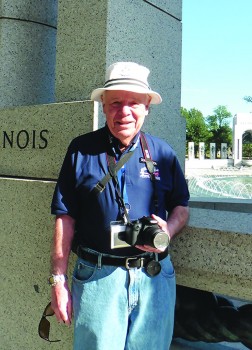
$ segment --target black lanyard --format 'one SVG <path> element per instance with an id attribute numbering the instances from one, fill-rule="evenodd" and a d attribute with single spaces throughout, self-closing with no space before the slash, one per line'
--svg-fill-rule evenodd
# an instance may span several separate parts
<path id="1" fill-rule="evenodd" d="M 109 170 L 102 180 L 98 182 L 94 188 L 89 193 L 98 195 L 103 192 L 107 183 L 112 179 L 115 187 L 116 192 L 118 196 L 120 206 L 123 212 L 123 217 L 126 222 L 130 222 L 128 211 L 122 196 L 118 180 L 117 173 L 120 169 L 129 159 L 133 154 L 135 150 L 127 152 L 123 155 L 117 163 L 115 157 L 108 154 L 107 155 L 108 168 Z M 140 140 L 144 158 L 140 160 L 142 160 L 146 165 L 148 172 L 150 175 L 150 180 L 152 181 L 154 189 L 154 198 L 155 214 L 158 215 L 158 197 L 156 185 L 155 168 L 156 163 L 151 158 L 150 152 L 148 146 L 148 145 L 143 132 L 140 132 Z"/>
<path id="2" fill-rule="evenodd" d="M 146 165 L 148 171 L 150 175 L 150 180 L 152 181 L 154 190 L 154 201 L 155 213 L 157 216 L 158 212 L 158 195 L 156 183 L 155 170 L 155 165 L 157 165 L 157 163 L 156 162 L 152 160 L 149 148 L 144 133 L 141 132 L 140 138 L 141 144 L 142 149 L 144 157 L 144 161 Z"/>
<path id="3" fill-rule="evenodd" d="M 111 174 L 116 192 L 118 197 L 119 203 L 119 208 L 120 206 L 122 216 L 125 223 L 129 223 L 130 219 L 128 214 L 128 210 L 124 201 L 119 183 L 116 169 L 119 162 L 115 164 L 115 158 L 110 155 L 107 155 L 109 171 L 110 175 Z M 130 151 L 123 155 L 121 159 L 123 160 L 123 166 L 129 158 L 130 158 L 134 151 Z M 122 167 L 121 165 L 119 169 Z"/>

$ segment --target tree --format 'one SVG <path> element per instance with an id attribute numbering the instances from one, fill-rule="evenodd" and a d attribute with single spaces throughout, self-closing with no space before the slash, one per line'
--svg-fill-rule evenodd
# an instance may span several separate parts
<path id="1" fill-rule="evenodd" d="M 245 96 L 243 99 L 248 102 L 251 102 L 252 104 L 252 96 Z"/>
<path id="2" fill-rule="evenodd" d="M 246 131 L 245 131 L 242 137 L 243 145 L 242 153 L 243 158 L 245 158 L 252 159 L 252 130 L 248 130 Z"/>
<path id="3" fill-rule="evenodd" d="M 181 115 L 185 117 L 186 121 L 186 138 L 187 142 L 194 142 L 196 143 L 203 142 L 210 136 L 209 133 L 205 120 L 202 113 L 198 110 L 194 108 L 187 110 L 188 109 L 182 107 L 181 110 Z"/>
<path id="4" fill-rule="evenodd" d="M 207 123 L 212 135 L 210 136 L 209 141 L 212 142 L 216 143 L 216 149 L 218 152 L 221 148 L 221 143 L 227 143 L 227 146 L 230 147 L 232 143 L 232 130 L 229 125 L 230 119 L 232 115 L 229 111 L 228 113 L 226 106 L 222 106 L 220 105 L 215 109 L 214 110 L 214 114 L 207 117 Z"/>
<path id="5" fill-rule="evenodd" d="M 181 114 L 186 120 L 186 134 L 187 148 L 188 146 L 188 142 L 195 142 L 196 147 L 195 150 L 196 150 L 199 143 L 200 142 L 207 142 L 207 141 L 211 135 L 209 131 L 202 113 L 198 110 L 194 108 L 188 110 L 185 108 L 181 107 Z"/>
<path id="6" fill-rule="evenodd" d="M 244 144 L 248 144 L 252 143 L 252 130 L 249 130 L 245 131 L 242 137 L 243 142 Z"/>

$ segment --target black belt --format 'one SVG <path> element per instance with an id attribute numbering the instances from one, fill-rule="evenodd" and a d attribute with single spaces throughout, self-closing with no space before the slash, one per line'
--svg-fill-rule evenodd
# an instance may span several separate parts
<path id="1" fill-rule="evenodd" d="M 103 265 L 120 266 L 124 267 L 127 269 L 137 268 L 141 268 L 146 267 L 149 262 L 155 260 L 155 253 L 151 253 L 147 255 L 143 255 L 127 257 L 117 257 L 105 256 L 102 254 L 98 255 L 84 250 L 80 247 L 77 248 L 77 256 L 92 263 L 97 264 L 99 263 Z M 160 261 L 164 259 L 168 255 L 168 251 L 167 250 L 164 252 L 156 254 L 158 255 L 158 261 Z"/>

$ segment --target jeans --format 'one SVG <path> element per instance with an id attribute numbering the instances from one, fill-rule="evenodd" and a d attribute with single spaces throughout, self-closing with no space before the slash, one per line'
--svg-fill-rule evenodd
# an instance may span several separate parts
<path id="1" fill-rule="evenodd" d="M 98 266 L 78 258 L 73 275 L 72 288 L 74 315 L 74 350 L 168 350 L 172 339 L 174 320 L 175 297 L 176 291 L 175 274 L 169 255 L 160 262 L 162 269 L 158 276 L 150 277 L 143 268 L 127 270 L 127 268 L 102 265 Z"/>

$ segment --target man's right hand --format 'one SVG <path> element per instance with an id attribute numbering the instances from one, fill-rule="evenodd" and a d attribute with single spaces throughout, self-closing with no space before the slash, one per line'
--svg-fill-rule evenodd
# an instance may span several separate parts
<path id="1" fill-rule="evenodd" d="M 71 325 L 72 319 L 72 300 L 71 293 L 69 289 L 67 281 L 63 282 L 59 282 L 54 286 L 52 286 L 51 297 L 51 304 L 58 322 L 63 322 L 67 325 Z"/>

